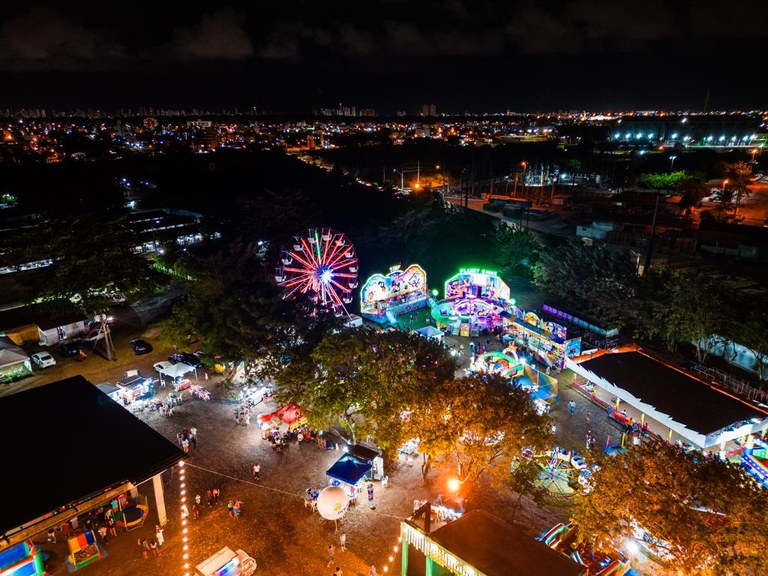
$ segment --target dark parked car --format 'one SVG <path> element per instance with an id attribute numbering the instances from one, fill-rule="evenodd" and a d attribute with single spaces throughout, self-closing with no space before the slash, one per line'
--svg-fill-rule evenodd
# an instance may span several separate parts
<path id="1" fill-rule="evenodd" d="M 61 356 L 66 358 L 70 358 L 79 356 L 80 352 L 80 347 L 78 343 L 74 342 L 62 342 L 56 349 L 57 353 Z"/>
<path id="2" fill-rule="evenodd" d="M 199 368 L 203 366 L 203 362 L 201 361 L 199 357 L 194 354 L 187 352 L 174 352 L 169 354 L 168 358 L 170 362 L 177 363 L 182 363 L 186 364 L 195 368 Z"/>
<path id="3" fill-rule="evenodd" d="M 129 344 L 136 355 L 146 354 L 152 351 L 153 349 L 151 345 L 143 339 L 134 339 L 129 341 Z"/>

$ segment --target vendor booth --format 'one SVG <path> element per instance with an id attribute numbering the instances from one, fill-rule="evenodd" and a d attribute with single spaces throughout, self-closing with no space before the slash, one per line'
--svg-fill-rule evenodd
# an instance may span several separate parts
<path id="1" fill-rule="evenodd" d="M 444 335 L 443 331 L 433 326 L 428 325 L 414 331 L 425 338 L 441 343 L 443 342 Z"/>
<path id="2" fill-rule="evenodd" d="M 383 467 L 383 459 L 381 453 L 378 449 L 371 448 L 358 444 L 344 448 L 345 452 L 326 473 L 330 480 L 331 485 L 341 486 L 353 503 L 358 493 L 362 491 L 362 486 L 366 481 L 379 480 L 386 482 Z"/>
<path id="3" fill-rule="evenodd" d="M 360 459 L 349 453 L 345 453 L 326 471 L 326 475 L 330 478 L 330 485 L 336 486 L 340 486 L 353 504 L 356 500 L 358 493 L 362 492 L 366 477 L 373 468 L 372 463 Z"/>
<path id="4" fill-rule="evenodd" d="M 378 323 L 395 323 L 397 316 L 425 307 L 429 298 L 426 275 L 425 271 L 417 264 L 413 264 L 401 271 L 399 264 L 391 267 L 389 273 L 385 275 L 378 273 L 372 275 L 366 282 L 361 290 L 361 312 L 364 317 Z"/>
<path id="5" fill-rule="evenodd" d="M 566 358 L 573 358 L 581 354 L 581 338 L 567 339 L 567 328 L 557 323 L 545 321 L 533 312 L 519 314 L 509 326 L 511 340 L 518 346 L 530 350 L 539 361 L 543 362 L 546 366 L 560 370 L 564 367 Z"/>

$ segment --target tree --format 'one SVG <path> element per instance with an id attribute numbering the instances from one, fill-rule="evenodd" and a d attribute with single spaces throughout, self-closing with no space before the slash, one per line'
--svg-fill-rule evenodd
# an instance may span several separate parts
<path id="1" fill-rule="evenodd" d="M 757 371 L 758 376 L 761 381 L 766 380 L 766 370 L 768 366 L 768 332 L 766 328 L 768 324 L 768 298 L 763 297 L 752 301 L 741 317 L 729 325 L 733 327 L 731 339 L 740 343 L 754 351 L 755 355 L 755 361 L 752 368 Z"/>
<path id="2" fill-rule="evenodd" d="M 638 447 L 622 455 L 602 458 L 594 475 L 594 487 L 589 493 L 579 496 L 573 511 L 573 520 L 579 528 L 578 537 L 581 542 L 606 550 L 636 536 L 636 530 L 647 532 L 646 544 L 662 569 L 657 574 L 684 574 L 692 576 L 768 574 L 768 559 L 763 552 L 768 544 L 768 525 L 763 521 L 768 507 L 768 494 L 738 466 L 698 452 L 685 453 L 681 448 L 659 441 Z"/>
<path id="3" fill-rule="evenodd" d="M 650 305 L 650 313 L 645 316 L 643 320 L 649 335 L 657 334 L 665 340 L 669 349 L 674 352 L 678 343 L 689 342 L 695 346 L 698 361 L 703 363 L 709 352 L 707 341 L 711 335 L 721 333 L 726 319 L 725 305 L 728 299 L 722 286 L 703 274 L 680 271 L 670 275 L 659 291 L 655 294 Z"/>
<path id="4" fill-rule="evenodd" d="M 524 448 L 533 448 L 535 452 L 551 446 L 549 418 L 536 412 L 529 394 L 497 375 L 484 375 L 445 380 L 428 395 L 421 398 L 421 402 L 412 405 L 404 425 L 407 437 L 419 438 L 419 448 L 424 458 L 422 473 L 426 483 L 432 460 L 449 459 L 455 463 L 458 477 L 465 485 L 474 483 L 483 475 L 496 485 L 509 484 L 513 481 L 513 463 L 518 462 Z M 516 475 L 524 476 L 522 469 Z"/>
<path id="5" fill-rule="evenodd" d="M 541 245 L 536 238 L 530 231 L 500 224 L 496 232 L 497 251 L 496 262 L 504 272 L 521 275 L 530 278 L 532 274 L 533 267 L 538 261 Z"/>
<path id="6" fill-rule="evenodd" d="M 326 331 L 339 325 L 338 320 L 314 309 L 309 299 L 284 300 L 281 288 L 272 281 L 255 245 L 235 243 L 229 250 L 220 252 L 197 263 L 194 279 L 187 282 L 185 293 L 169 318 L 161 324 L 161 333 L 164 340 L 174 345 L 182 344 L 192 335 L 199 337 L 205 347 L 229 360 L 258 359 L 257 374 L 262 377 L 273 376 L 283 368 L 283 359 L 294 356 L 296 351 L 320 340 Z"/>
<path id="7" fill-rule="evenodd" d="M 356 440 L 358 432 L 372 436 L 381 448 L 398 447 L 404 442 L 401 414 L 444 380 L 452 379 L 457 366 L 445 349 L 435 342 L 406 331 L 383 332 L 367 328 L 348 328 L 327 335 L 307 357 L 294 359 L 277 378 L 280 388 L 277 395 L 279 400 L 297 402 L 309 412 L 309 422 L 316 427 L 323 428 L 337 422 L 345 426 Z"/>
<path id="8" fill-rule="evenodd" d="M 586 246 L 576 241 L 569 241 L 551 250 L 542 253 L 539 261 L 534 270 L 534 284 L 563 301 L 567 305 L 579 308 L 603 320 L 612 321 L 625 321 L 633 316 L 634 307 L 629 304 L 634 300 L 638 281 L 634 264 L 627 251 L 615 251 L 605 246 Z"/>
<path id="9" fill-rule="evenodd" d="M 149 259 L 134 252 L 135 236 L 127 226 L 123 214 L 109 212 L 104 214 L 85 214 L 50 221 L 6 238 L 0 248 L 8 265 L 19 266 L 33 262 L 51 261 L 50 265 L 38 268 L 26 276 L 24 283 L 26 301 L 77 302 L 87 310 L 100 311 L 114 302 L 115 298 L 145 290 L 155 282 L 147 282 L 152 275 Z"/>

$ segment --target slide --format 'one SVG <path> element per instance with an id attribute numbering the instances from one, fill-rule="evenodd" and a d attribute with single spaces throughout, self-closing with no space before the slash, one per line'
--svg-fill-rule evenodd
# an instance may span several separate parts
<path id="1" fill-rule="evenodd" d="M 624 576 L 631 568 L 628 560 L 624 559 L 615 559 L 608 564 L 604 569 L 596 573 L 594 576 Z"/>
<path id="2" fill-rule="evenodd" d="M 387 311 L 386 314 L 387 321 L 391 323 L 393 325 L 397 325 L 397 320 L 395 316 L 391 311 Z"/>

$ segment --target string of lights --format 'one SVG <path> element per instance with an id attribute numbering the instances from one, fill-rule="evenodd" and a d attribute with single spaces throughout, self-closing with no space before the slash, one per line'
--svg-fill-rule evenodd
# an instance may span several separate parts
<path id="1" fill-rule="evenodd" d="M 189 549 L 188 519 L 189 513 L 187 505 L 186 490 L 186 478 L 185 461 L 179 461 L 179 483 L 180 505 L 180 509 L 182 533 L 182 546 L 183 572 L 184 576 L 190 576 Z"/>

